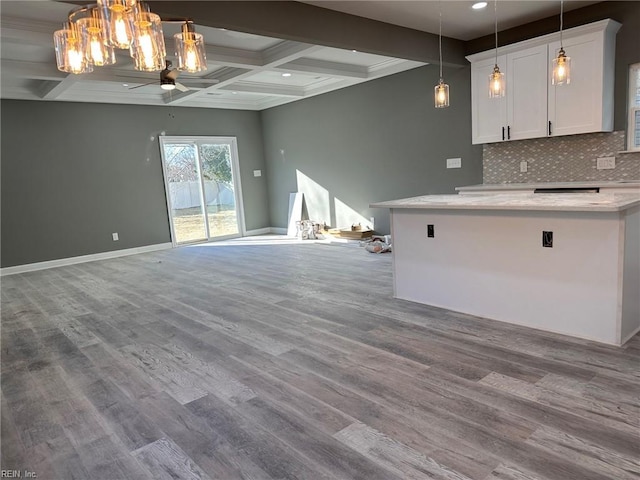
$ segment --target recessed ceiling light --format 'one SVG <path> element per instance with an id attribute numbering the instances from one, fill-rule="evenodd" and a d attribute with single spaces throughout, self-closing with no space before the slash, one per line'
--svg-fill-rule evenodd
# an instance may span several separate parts
<path id="1" fill-rule="evenodd" d="M 123 83 L 122 86 L 124 87 L 128 87 L 129 85 L 125 83 Z"/>
<path id="2" fill-rule="evenodd" d="M 357 53 L 358 51 L 354 49 L 350 51 L 352 51 L 352 53 Z"/>
<path id="3" fill-rule="evenodd" d="M 472 8 L 476 10 L 479 10 L 484 8 L 487 6 L 487 2 L 481 1 L 482 2 L 477 2 L 472 5 Z"/>
<path id="4" fill-rule="evenodd" d="M 293 75 L 290 73 L 282 73 L 282 77 L 290 77 Z"/>
<path id="5" fill-rule="evenodd" d="M 232 94 L 235 95 L 239 92 L 236 91 L 232 91 Z"/>

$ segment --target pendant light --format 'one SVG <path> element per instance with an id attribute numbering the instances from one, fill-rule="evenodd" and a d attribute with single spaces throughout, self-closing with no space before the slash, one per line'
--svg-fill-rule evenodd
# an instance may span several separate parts
<path id="1" fill-rule="evenodd" d="M 195 33 L 195 29 L 192 22 L 188 21 L 182 25 L 182 31 L 174 35 L 176 59 L 177 59 L 177 70 L 186 71 L 192 73 L 198 72 L 206 69 L 206 57 L 203 38 L 201 34 Z"/>
<path id="2" fill-rule="evenodd" d="M 160 16 L 151 12 L 147 4 L 138 0 L 97 0 L 97 3 L 76 8 L 68 13 L 68 20 L 61 30 L 54 32 L 54 43 L 58 69 L 64 72 L 76 74 L 91 72 L 94 66 L 102 66 L 114 64 L 116 60 L 114 48 L 128 49 L 136 70 L 152 72 L 165 70 L 166 64 L 166 50 L 162 25 L 163 21 Z M 207 69 L 203 35 L 195 33 L 193 20 L 184 18 L 164 20 L 173 23 L 183 23 L 182 32 L 174 36 L 179 70 L 198 72 Z"/>
<path id="3" fill-rule="evenodd" d="M 69 13 L 69 21 L 77 26 L 78 30 L 86 37 L 86 43 L 84 47 L 84 54 L 88 62 L 95 66 L 101 66 L 110 65 L 115 63 L 115 55 L 114 48 L 108 44 L 108 40 L 106 36 L 106 32 L 103 26 L 103 20 L 99 5 L 87 6 L 79 7 Z"/>
<path id="4" fill-rule="evenodd" d="M 567 57 L 563 48 L 563 42 L 562 38 L 563 28 L 563 0 L 561 0 L 560 5 L 560 49 L 557 56 L 553 61 L 553 66 L 552 85 L 560 86 L 570 83 L 570 75 L 571 61 L 570 57 Z"/>
<path id="5" fill-rule="evenodd" d="M 440 1 L 439 10 L 439 78 L 439 82 L 434 89 L 434 94 L 435 108 L 445 108 L 449 106 L 449 86 L 443 82 L 442 63 L 442 12 L 441 3 Z"/>
<path id="6" fill-rule="evenodd" d="M 504 97 L 505 93 L 505 83 L 504 74 L 500 72 L 497 62 L 498 56 L 498 40 L 497 17 L 497 0 L 494 0 L 495 31 L 495 63 L 493 71 L 489 77 L 489 98 L 497 98 Z"/>
<path id="7" fill-rule="evenodd" d="M 136 4 L 136 0 L 97 0 L 101 15 L 104 22 L 104 28 L 107 42 L 110 46 L 121 49 L 130 49 L 133 37 L 132 26 L 132 18 L 133 10 Z"/>
<path id="8" fill-rule="evenodd" d="M 131 56 L 134 61 L 134 69 L 142 71 L 160 71 L 165 68 L 166 56 L 166 50 L 160 17 L 150 11 L 146 4 L 138 3 L 134 8 L 132 27 L 133 38 L 130 49 Z"/>
<path id="9" fill-rule="evenodd" d="M 87 42 L 86 34 L 82 33 L 74 23 L 66 22 L 62 29 L 54 32 L 54 42 L 57 66 L 58 70 L 69 73 L 77 74 L 88 73 L 94 69 L 85 55 Z"/>

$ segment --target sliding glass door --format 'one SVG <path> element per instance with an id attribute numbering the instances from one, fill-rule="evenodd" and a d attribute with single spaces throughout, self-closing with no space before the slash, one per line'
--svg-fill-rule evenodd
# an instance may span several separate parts
<path id="1" fill-rule="evenodd" d="M 244 225 L 238 168 L 237 144 L 235 137 L 172 137 L 162 136 L 160 142 L 168 209 L 170 218 L 173 244 L 182 244 L 242 236 L 244 232 Z"/>

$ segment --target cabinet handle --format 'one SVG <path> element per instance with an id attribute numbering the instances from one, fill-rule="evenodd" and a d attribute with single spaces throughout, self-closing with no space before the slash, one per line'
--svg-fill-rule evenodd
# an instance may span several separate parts
<path id="1" fill-rule="evenodd" d="M 505 127 L 502 127 L 502 139 L 504 142 L 505 138 Z"/>
<path id="2" fill-rule="evenodd" d="M 548 121 L 548 135 L 551 136 L 552 134 L 552 122 L 550 121 Z"/>
<path id="3" fill-rule="evenodd" d="M 507 129 L 507 139 L 510 139 L 510 126 L 508 126 Z"/>

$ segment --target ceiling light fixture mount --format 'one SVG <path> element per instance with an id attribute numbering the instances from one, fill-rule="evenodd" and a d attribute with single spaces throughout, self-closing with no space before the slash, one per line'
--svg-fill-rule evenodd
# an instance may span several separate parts
<path id="1" fill-rule="evenodd" d="M 505 96 L 505 87 L 504 74 L 500 72 L 498 65 L 498 43 L 497 0 L 494 0 L 495 31 L 495 62 L 493 71 L 489 77 L 489 98 L 499 98 Z"/>
<path id="2" fill-rule="evenodd" d="M 479 1 L 481 2 L 475 2 L 472 6 L 471 8 L 475 10 L 480 10 L 486 8 L 488 4 L 484 1 Z"/>
<path id="3" fill-rule="evenodd" d="M 560 49 L 556 58 L 554 58 L 553 63 L 552 85 L 559 86 L 571 83 L 570 82 L 571 58 L 567 56 L 563 47 L 563 1 L 561 0 L 560 5 Z"/>
<path id="4" fill-rule="evenodd" d="M 442 65 L 442 6 L 440 1 L 439 8 L 439 83 L 434 88 L 434 94 L 435 108 L 445 108 L 449 106 L 449 88 L 448 84 L 445 84 L 443 80 Z"/>
<path id="5" fill-rule="evenodd" d="M 202 35 L 196 33 L 192 19 L 173 19 L 163 20 L 158 15 L 151 12 L 147 4 L 136 0 L 97 0 L 97 3 L 76 8 L 69 13 L 68 22 L 64 24 L 63 29 L 54 32 L 54 43 L 58 69 L 64 72 L 78 74 L 92 72 L 94 66 L 112 65 L 116 62 L 114 48 L 129 49 L 136 70 L 153 72 L 164 70 L 166 62 L 166 50 L 162 28 L 162 22 L 182 23 L 182 31 L 174 36 L 175 53 L 180 71 L 197 72 L 206 69 L 206 57 Z"/>

